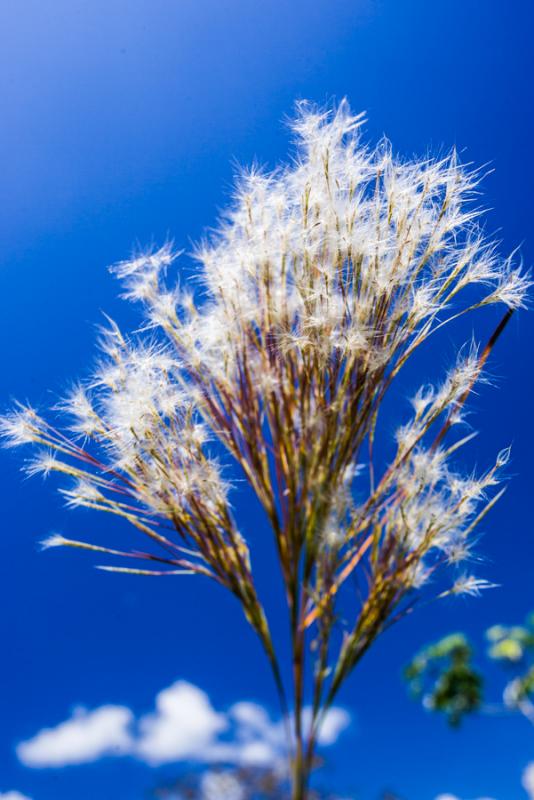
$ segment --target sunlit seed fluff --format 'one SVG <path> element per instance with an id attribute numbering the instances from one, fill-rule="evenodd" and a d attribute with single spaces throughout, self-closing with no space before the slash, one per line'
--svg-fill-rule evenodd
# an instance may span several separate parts
<path id="1" fill-rule="evenodd" d="M 411 402 L 415 412 L 416 419 L 422 416 L 434 399 L 435 391 L 434 387 L 429 385 L 420 387 Z"/>
<path id="2" fill-rule="evenodd" d="M 85 480 L 82 480 L 77 482 L 73 488 L 69 489 L 62 489 L 61 492 L 66 499 L 66 502 L 69 507 L 74 507 L 94 504 L 103 500 L 104 496 L 96 487 L 96 486 Z"/>
<path id="3" fill-rule="evenodd" d="M 29 476 L 41 475 L 46 478 L 58 467 L 58 460 L 53 451 L 45 451 L 37 456 L 28 463 L 25 468 L 25 472 Z"/>
<path id="4" fill-rule="evenodd" d="M 59 534 L 51 534 L 50 536 L 40 542 L 41 547 L 43 550 L 56 547 L 61 547 L 67 545 L 68 541 L 66 538 Z"/>
<path id="5" fill-rule="evenodd" d="M 12 412 L 3 416 L 0 420 L 0 432 L 5 446 L 12 447 L 31 443 L 37 441 L 41 425 L 40 419 L 32 408 L 20 405 Z"/>
<path id="6" fill-rule="evenodd" d="M 453 565 L 457 565 L 469 559 L 472 554 L 472 542 L 464 540 L 461 536 L 457 539 L 452 539 L 447 545 L 445 549 L 448 564 Z"/>
<path id="7" fill-rule="evenodd" d="M 507 447 L 502 449 L 498 454 L 496 460 L 496 468 L 500 469 L 508 464 L 510 460 L 512 450 L 511 445 Z"/>
<path id="8" fill-rule="evenodd" d="M 456 580 L 451 590 L 453 594 L 478 596 L 482 591 L 487 589 L 496 588 L 497 584 L 492 583 L 485 579 L 477 578 L 475 576 L 467 575 L 463 575 Z"/>

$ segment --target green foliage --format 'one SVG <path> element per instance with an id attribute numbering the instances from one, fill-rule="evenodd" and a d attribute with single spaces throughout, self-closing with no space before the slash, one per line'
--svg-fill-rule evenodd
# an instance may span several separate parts
<path id="1" fill-rule="evenodd" d="M 516 700 L 520 702 L 526 700 L 526 699 L 531 700 L 534 694 L 534 666 L 531 666 L 524 675 L 521 676 L 514 681 L 514 688 Z"/>
<path id="2" fill-rule="evenodd" d="M 457 727 L 461 722 L 464 715 L 479 710 L 482 700 L 482 676 L 472 667 L 472 648 L 462 632 L 450 635 L 423 649 L 405 669 L 405 678 L 414 697 L 422 699 L 425 707 L 445 714 L 453 727 Z"/>
<path id="3" fill-rule="evenodd" d="M 528 616 L 526 626 L 513 626 L 509 627 L 501 625 L 495 625 L 489 628 L 486 632 L 486 637 L 490 644 L 488 654 L 491 659 L 511 663 L 517 663 L 523 660 L 528 655 L 530 650 L 534 650 L 534 617 L 532 614 Z"/>
<path id="4" fill-rule="evenodd" d="M 412 695 L 423 703 L 427 709 L 445 714 L 451 726 L 458 726 L 466 714 L 483 710 L 483 678 L 473 665 L 473 648 L 464 633 L 454 633 L 420 651 L 405 669 L 404 676 Z M 485 637 L 489 644 L 487 656 L 513 673 L 505 685 L 503 694 L 504 708 L 509 711 L 521 711 L 534 725 L 534 613 L 530 613 L 524 625 L 508 626 L 497 624 L 486 630 Z"/>

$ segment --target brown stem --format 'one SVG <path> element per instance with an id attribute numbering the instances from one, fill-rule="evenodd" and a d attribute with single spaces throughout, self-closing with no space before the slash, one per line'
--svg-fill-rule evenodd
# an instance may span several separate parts
<path id="1" fill-rule="evenodd" d="M 292 764 L 292 800 L 306 800 L 309 775 L 306 769 L 306 761 L 304 756 L 303 713 L 304 681 L 304 666 L 305 632 L 301 623 L 301 594 L 298 575 L 298 560 L 293 568 L 292 585 L 290 594 L 291 602 L 291 632 L 293 655 L 294 703 L 294 724 L 295 746 L 294 758 Z"/>

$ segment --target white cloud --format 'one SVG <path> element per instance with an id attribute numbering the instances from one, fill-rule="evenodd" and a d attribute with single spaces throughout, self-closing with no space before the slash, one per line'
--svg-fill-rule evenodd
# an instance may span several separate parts
<path id="1" fill-rule="evenodd" d="M 534 762 L 530 762 L 526 767 L 523 772 L 522 777 L 522 784 L 529 797 L 529 800 L 534 800 Z"/>
<path id="2" fill-rule="evenodd" d="M 446 794 L 441 794 L 436 797 L 435 800 L 461 800 L 455 795 L 450 794 L 448 793 L 444 793 Z M 478 800 L 493 800 L 493 798 L 485 797 L 480 797 L 482 798 L 478 798 Z"/>
<path id="3" fill-rule="evenodd" d="M 228 727 L 228 722 L 225 716 L 214 711 L 207 695 L 195 686 L 180 680 L 156 696 L 156 712 L 142 717 L 139 723 L 139 736 L 134 748 L 136 755 L 143 760 L 155 764 L 191 759 L 195 760 L 200 755 L 209 749 L 217 735 Z"/>
<path id="4" fill-rule="evenodd" d="M 195 686 L 184 681 L 178 681 L 155 696 L 155 710 L 136 719 L 130 709 L 122 706 L 103 706 L 92 711 L 79 710 L 69 719 L 52 728 L 42 730 L 31 739 L 18 745 L 17 755 L 24 764 L 31 767 L 57 767 L 90 762 L 105 756 L 131 756 L 152 765 L 184 761 L 261 766 L 275 765 L 282 760 L 287 749 L 284 720 L 272 720 L 263 706 L 250 702 L 238 702 L 225 712 L 215 711 L 207 694 Z M 332 745 L 350 722 L 349 712 L 335 706 L 326 715 L 318 736 L 319 745 Z M 309 724 L 309 710 L 305 716 L 305 724 Z"/>
<path id="5" fill-rule="evenodd" d="M 71 717 L 54 728 L 44 729 L 31 739 L 18 745 L 17 754 L 21 762 L 30 767 L 63 766 L 69 764 L 78 764 L 90 762 L 107 755 L 118 755 L 126 753 L 131 749 L 131 738 L 128 730 L 134 716 L 129 709 L 121 706 L 103 706 L 92 711 L 77 709 Z"/>
<path id="6" fill-rule="evenodd" d="M 0 793 L 0 800 L 32 800 L 28 796 L 24 795 L 17 791 L 12 790 L 4 793 Z"/>
<path id="7" fill-rule="evenodd" d="M 350 723 L 350 715 L 345 709 L 338 707 L 332 707 L 327 713 L 318 732 L 318 742 L 320 745 L 327 746 L 334 744 L 337 740 L 342 731 L 346 729 Z"/>

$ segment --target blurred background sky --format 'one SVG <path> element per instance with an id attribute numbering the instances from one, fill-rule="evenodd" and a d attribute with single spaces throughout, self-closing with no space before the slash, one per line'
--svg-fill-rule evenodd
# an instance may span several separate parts
<path id="1" fill-rule="evenodd" d="M 495 168 L 483 183 L 488 231 L 497 232 L 505 253 L 520 244 L 527 266 L 534 262 L 533 201 L 532 4 L 526 0 L 266 0 L 4 0 L 0 5 L 0 157 L 1 161 L 0 398 L 4 409 L 14 396 L 42 407 L 53 404 L 74 378 L 86 375 L 94 360 L 95 327 L 105 311 L 126 328 L 138 325 L 138 310 L 123 303 L 105 266 L 129 255 L 133 246 L 162 242 L 168 235 L 187 251 L 229 202 L 235 166 L 256 160 L 272 167 L 287 156 L 290 137 L 285 123 L 299 97 L 325 103 L 347 96 L 354 109 L 368 112 L 364 138 L 373 142 L 386 133 L 405 156 L 459 147 L 463 159 Z M 113 526 L 96 514 L 66 511 L 49 483 L 23 480 L 17 470 L 21 455 L 2 452 L 2 533 L 0 540 L 0 792 L 15 788 L 34 800 L 140 800 L 153 784 L 177 774 L 176 764 L 153 770 L 132 758 L 103 759 L 89 765 L 36 769 L 19 763 L 14 745 L 67 718 L 75 706 L 125 705 L 138 715 L 152 710 L 155 694 L 179 678 L 205 690 L 217 710 L 240 700 L 254 700 L 276 713 L 275 698 L 261 652 L 232 598 L 202 579 L 138 579 L 96 572 L 87 558 L 68 551 L 39 553 L 37 542 L 52 531 L 103 542 Z M 352 712 L 353 723 L 329 754 L 322 782 L 363 800 L 374 800 L 389 786 L 408 800 L 430 800 L 445 790 L 463 798 L 525 799 L 519 775 L 534 755 L 534 731 L 522 718 L 472 719 L 456 734 L 408 700 L 400 679 L 401 669 L 421 644 L 462 627 L 476 635 L 493 622 L 519 622 L 534 605 L 533 556 L 532 316 L 516 315 L 492 356 L 491 371 L 499 388 L 484 387 L 471 404 L 473 423 L 483 434 L 466 454 L 467 464 L 487 465 L 497 449 L 513 443 L 511 489 L 485 522 L 478 573 L 502 586 L 478 599 L 447 601 L 420 611 L 383 637 L 348 683 L 339 701 Z M 238 513 L 259 555 L 261 589 L 274 597 L 280 587 L 266 529 L 247 500 Z M 455 342 L 470 337 L 471 329 L 448 334 L 427 364 L 430 371 L 451 363 Z M 498 317 L 493 312 L 476 320 L 481 339 L 487 338 Z M 410 395 L 427 374 L 404 376 L 400 390 Z M 400 404 L 382 426 L 388 437 L 407 408 Z"/>

